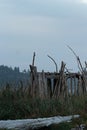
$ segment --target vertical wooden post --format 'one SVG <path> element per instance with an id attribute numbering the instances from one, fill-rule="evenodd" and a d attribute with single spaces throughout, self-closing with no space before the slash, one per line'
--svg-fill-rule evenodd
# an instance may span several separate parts
<path id="1" fill-rule="evenodd" d="M 71 95 L 73 95 L 73 91 L 72 80 L 72 76 L 70 79 L 70 85 L 71 91 Z"/>
<path id="2" fill-rule="evenodd" d="M 80 87 L 79 90 L 80 95 L 82 95 L 83 91 L 82 93 L 82 79 L 80 74 L 80 76 L 79 83 L 80 81 L 79 86 Z"/>
<path id="3" fill-rule="evenodd" d="M 75 75 L 74 80 L 74 95 L 78 94 L 76 93 L 77 89 L 77 84 L 76 86 L 77 82 L 76 84 L 77 80 L 76 82 L 77 79 Z"/>
<path id="4" fill-rule="evenodd" d="M 64 97 L 67 97 L 67 86 L 66 82 L 66 78 L 65 76 L 65 80 L 64 91 Z"/>
<path id="5" fill-rule="evenodd" d="M 60 72 L 59 79 L 58 92 L 58 98 L 60 94 L 64 84 L 62 84 L 64 81 L 64 73 L 65 65 L 63 61 L 61 63 L 61 68 Z"/>
<path id="6" fill-rule="evenodd" d="M 68 78 L 66 76 L 66 94 L 67 98 L 69 94 L 69 87 L 68 82 Z"/>
<path id="7" fill-rule="evenodd" d="M 42 71 L 42 81 L 43 93 L 43 98 L 47 98 L 47 86 L 45 74 L 43 69 Z"/>
<path id="8" fill-rule="evenodd" d="M 78 95 L 81 95 L 83 93 L 82 90 L 83 92 L 82 87 L 82 82 L 81 75 L 79 75 L 78 84 Z"/>
<path id="9" fill-rule="evenodd" d="M 38 92 L 38 85 L 37 72 L 37 68 L 34 66 L 30 65 L 31 74 L 30 72 L 31 80 L 31 93 L 32 97 L 36 97 L 36 96 Z"/>
<path id="10" fill-rule="evenodd" d="M 35 61 L 35 57 L 36 55 L 34 51 L 33 56 L 32 66 L 34 66 Z"/>

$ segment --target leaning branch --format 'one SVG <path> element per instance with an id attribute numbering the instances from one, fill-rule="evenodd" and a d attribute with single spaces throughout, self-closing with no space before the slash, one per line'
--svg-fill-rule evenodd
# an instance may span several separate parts
<path id="1" fill-rule="evenodd" d="M 71 47 L 67 45 L 67 46 L 72 52 L 75 56 L 76 57 L 79 70 L 83 73 L 84 70 L 83 69 L 79 56 L 77 56 L 77 55 Z"/>
<path id="2" fill-rule="evenodd" d="M 56 67 L 56 73 L 58 73 L 58 67 L 56 62 L 51 56 L 47 55 L 54 63 Z"/>

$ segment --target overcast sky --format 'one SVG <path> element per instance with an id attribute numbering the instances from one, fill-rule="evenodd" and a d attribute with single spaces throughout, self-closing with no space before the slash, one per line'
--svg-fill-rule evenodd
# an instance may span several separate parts
<path id="1" fill-rule="evenodd" d="M 38 71 L 41 71 L 43 69 L 46 71 L 55 71 L 55 67 L 54 65 L 47 56 L 47 54 L 48 54 L 53 57 L 56 61 L 58 65 L 58 68 L 60 68 L 60 64 L 62 60 L 65 62 L 68 69 L 73 69 L 73 71 L 78 71 L 76 59 L 75 58 L 71 51 L 67 48 L 67 44 L 72 47 L 77 54 L 80 58 L 82 62 L 83 66 L 85 59 L 87 62 L 87 0 L 0 0 L 0 64 L 6 65 L 14 67 L 15 66 L 19 66 L 21 70 L 29 68 L 29 64 L 33 63 L 32 62 L 32 57 L 34 50 L 36 53 L 36 59 L 35 64 L 38 68 Z"/>

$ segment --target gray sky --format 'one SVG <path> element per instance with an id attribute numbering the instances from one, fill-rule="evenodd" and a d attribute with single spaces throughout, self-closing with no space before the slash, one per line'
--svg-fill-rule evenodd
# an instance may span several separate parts
<path id="1" fill-rule="evenodd" d="M 73 69 L 73 71 L 78 71 L 77 64 L 76 60 L 74 56 L 66 46 L 67 44 L 73 48 L 75 52 L 79 55 L 81 60 L 84 66 L 84 61 L 87 60 L 87 0 L 0 0 L 0 62 L 1 66 L 2 64 L 14 67 L 14 66 L 18 66 L 22 69 L 20 70 L 26 69 L 30 66 L 28 65 L 32 63 L 32 57 L 34 50 L 36 53 L 36 59 L 35 64 L 37 65 L 39 72 L 43 69 L 46 71 L 55 71 L 55 67 L 54 65 L 47 56 L 47 54 L 48 54 L 54 58 L 58 64 L 59 69 L 60 68 L 60 64 L 62 60 L 66 63 L 68 69 Z"/>

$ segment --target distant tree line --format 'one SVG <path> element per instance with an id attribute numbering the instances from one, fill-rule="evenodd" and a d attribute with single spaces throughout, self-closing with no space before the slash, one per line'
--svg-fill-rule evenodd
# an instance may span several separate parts
<path id="1" fill-rule="evenodd" d="M 6 85 L 6 84 L 10 84 L 16 86 L 17 86 L 22 82 L 24 83 L 22 84 L 27 84 L 29 80 L 29 73 L 30 75 L 29 70 L 24 69 L 21 73 L 19 67 L 14 67 L 14 68 L 2 65 L 0 65 L 0 87 L 2 87 Z"/>

